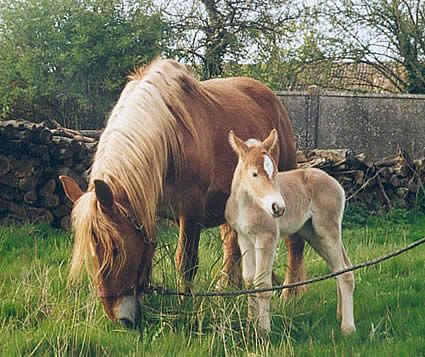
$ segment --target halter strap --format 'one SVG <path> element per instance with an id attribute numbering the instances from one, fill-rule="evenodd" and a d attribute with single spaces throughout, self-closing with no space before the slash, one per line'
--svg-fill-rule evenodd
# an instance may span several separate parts
<path id="1" fill-rule="evenodd" d="M 147 287 L 139 287 L 138 285 L 142 269 L 142 263 L 140 263 L 138 269 L 136 279 L 136 285 L 133 286 L 116 293 L 111 293 L 107 291 L 102 288 L 99 288 L 97 293 L 98 297 L 103 298 L 115 298 L 126 295 L 131 295 L 135 296 L 141 293 L 148 292 L 152 290 L 149 286 Z M 130 212 L 120 205 L 120 209 L 124 214 L 127 219 L 136 230 L 141 233 L 144 231 L 144 225 L 142 224 L 138 225 L 135 217 L 129 213 Z M 157 243 L 143 236 L 143 243 L 150 246 L 150 248 L 155 249 Z"/>
<path id="2" fill-rule="evenodd" d="M 97 296 L 100 298 L 117 298 L 123 296 L 127 296 L 129 295 L 136 296 L 143 293 L 150 293 L 155 290 L 154 289 L 153 287 L 149 285 L 149 286 L 141 288 L 141 287 L 134 288 L 130 288 L 122 291 L 118 293 L 110 293 L 102 289 L 98 289 Z"/>
<path id="3" fill-rule="evenodd" d="M 125 215 L 128 220 L 133 226 L 137 231 L 142 232 L 144 229 L 144 225 L 142 224 L 138 225 L 136 220 L 134 216 L 130 214 L 127 210 L 124 210 L 125 214 Z"/>
<path id="4" fill-rule="evenodd" d="M 111 293 L 106 290 L 102 288 L 99 288 L 97 293 L 98 297 L 103 298 L 117 298 L 121 296 L 132 295 L 132 296 L 136 296 L 141 293 L 148 292 L 152 290 L 150 286 L 146 287 L 140 287 L 139 284 L 140 277 L 142 270 L 142 263 L 140 263 L 137 272 L 136 280 L 136 284 L 128 288 L 115 293 Z"/>

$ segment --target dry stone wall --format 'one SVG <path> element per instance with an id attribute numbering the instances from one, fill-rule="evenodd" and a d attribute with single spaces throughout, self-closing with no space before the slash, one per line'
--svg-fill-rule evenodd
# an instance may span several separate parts
<path id="1" fill-rule="evenodd" d="M 357 94 L 329 92 L 321 92 L 317 87 L 313 87 L 307 92 L 282 92 L 278 94 L 288 111 L 296 132 L 298 147 L 303 150 L 316 148 L 325 149 L 331 149 L 348 148 L 357 153 L 365 153 L 370 160 L 378 160 L 386 156 L 392 155 L 400 149 L 406 150 L 415 158 L 423 157 L 425 153 L 425 95 L 399 94 Z"/>

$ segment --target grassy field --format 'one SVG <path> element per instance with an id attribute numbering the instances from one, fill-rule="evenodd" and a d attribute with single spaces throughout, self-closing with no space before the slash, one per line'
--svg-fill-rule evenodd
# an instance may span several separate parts
<path id="1" fill-rule="evenodd" d="M 68 286 L 67 277 L 72 240 L 69 234 L 42 226 L 0 227 L 0 354 L 5 356 L 22 355 L 67 355 L 208 356 L 234 355 L 249 356 L 277 355 L 314 356 L 425 356 L 425 245 L 378 266 L 356 272 L 355 313 L 358 331 L 354 336 L 342 337 L 336 319 L 336 289 L 334 280 L 313 284 L 303 296 L 288 302 L 275 295 L 272 300 L 272 334 L 268 340 L 258 339 L 246 323 L 246 297 L 201 299 L 197 298 L 182 305 L 175 297 L 145 296 L 143 324 L 139 330 L 127 331 L 111 323 L 105 316 L 101 305 L 85 279 L 77 286 Z M 353 264 L 391 251 L 425 235 L 425 216 L 403 212 L 397 212 L 384 218 L 369 219 L 362 225 L 350 225 L 344 229 L 344 240 Z M 196 279 L 197 289 L 213 289 L 221 263 L 221 248 L 217 229 L 203 232 L 200 251 L 200 270 Z M 177 232 L 173 226 L 162 225 L 153 279 L 156 284 L 175 287 L 176 276 L 173 261 Z M 310 248 L 306 250 L 306 266 L 310 277 L 328 272 L 326 265 Z M 275 270 L 282 276 L 286 259 L 285 246 L 280 244 Z"/>

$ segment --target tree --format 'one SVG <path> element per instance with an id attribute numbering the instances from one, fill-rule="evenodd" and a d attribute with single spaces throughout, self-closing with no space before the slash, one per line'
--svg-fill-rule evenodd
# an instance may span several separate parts
<path id="1" fill-rule="evenodd" d="M 324 13 L 331 27 L 329 32 L 335 46 L 335 58 L 353 61 L 359 63 L 365 63 L 372 66 L 391 82 L 394 87 L 401 92 L 420 93 L 425 93 L 425 0 L 372 0 L 368 1 L 354 0 L 324 2 L 325 9 Z"/>
<path id="2" fill-rule="evenodd" d="M 200 63 L 202 70 L 201 77 L 205 79 L 223 76 L 226 63 L 246 62 L 255 63 L 261 53 L 270 53 L 290 40 L 297 27 L 297 22 L 301 15 L 301 9 L 296 0 L 254 0 L 250 1 L 234 0 L 192 0 L 184 3 L 174 1 L 170 2 L 164 12 L 168 15 L 168 19 L 174 31 L 175 40 L 174 53 L 178 56 L 194 63 Z"/>
<path id="3" fill-rule="evenodd" d="M 67 126 L 76 127 L 102 127 L 105 116 L 117 99 L 125 80 L 125 76 L 134 68 L 149 61 L 160 53 L 165 47 L 165 38 L 166 24 L 158 14 L 153 12 L 148 1 L 113 0 L 26 0 L 16 1 L 0 0 L 0 117 L 23 117 L 34 121 L 52 118 Z"/>

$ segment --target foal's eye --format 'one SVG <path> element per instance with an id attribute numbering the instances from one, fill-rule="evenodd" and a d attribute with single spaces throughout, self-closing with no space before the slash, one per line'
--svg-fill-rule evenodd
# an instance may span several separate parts
<path id="1" fill-rule="evenodd" d="M 252 177 L 256 177 L 259 175 L 255 172 L 253 172 L 252 175 Z"/>

